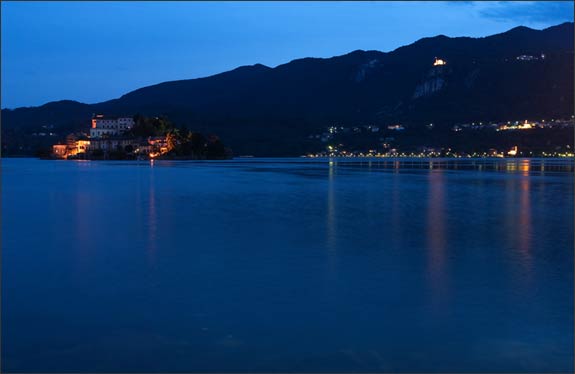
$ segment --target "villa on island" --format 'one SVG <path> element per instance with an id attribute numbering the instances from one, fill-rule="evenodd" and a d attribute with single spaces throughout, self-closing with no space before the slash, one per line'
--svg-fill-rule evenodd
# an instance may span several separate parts
<path id="1" fill-rule="evenodd" d="M 126 131 L 131 129 L 135 123 L 133 117 L 106 117 L 102 114 L 98 114 L 93 116 L 91 123 L 90 138 L 99 138 L 105 135 L 113 136 L 117 136 L 122 134 Z"/>
<path id="2" fill-rule="evenodd" d="M 167 141 L 165 137 L 150 137 L 143 139 L 124 134 L 135 126 L 135 120 L 131 117 L 111 117 L 98 114 L 92 117 L 89 134 L 81 132 L 68 135 L 64 144 L 56 144 L 52 146 L 52 157 L 60 159 L 65 159 L 84 158 L 89 157 L 94 158 L 103 157 L 114 152 L 120 152 L 133 155 L 138 158 L 153 158 L 164 154 L 168 152 Z"/>

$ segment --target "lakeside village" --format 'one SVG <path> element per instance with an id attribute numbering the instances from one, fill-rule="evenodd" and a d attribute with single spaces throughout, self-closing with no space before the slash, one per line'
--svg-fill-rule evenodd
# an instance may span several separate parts
<path id="1" fill-rule="evenodd" d="M 99 114 L 93 116 L 89 133 L 81 132 L 69 134 L 65 142 L 52 145 L 51 158 L 62 159 L 85 159 L 96 160 L 101 159 L 116 160 L 178 159 L 227 159 L 232 158 L 231 150 L 225 147 L 217 136 L 213 135 L 206 137 L 200 133 L 186 132 L 176 127 L 163 117 L 148 118 L 137 115 L 133 117 L 112 117 Z"/>
<path id="2" fill-rule="evenodd" d="M 428 140 L 416 141 L 414 134 L 415 127 L 399 124 L 384 126 L 365 125 L 352 127 L 335 125 L 329 127 L 322 133 L 311 134 L 306 138 L 310 142 L 322 144 L 323 151 L 305 154 L 301 157 L 405 157 L 409 158 L 418 157 L 426 158 L 433 157 L 500 157 L 575 157 L 572 138 L 575 116 L 571 115 L 569 119 L 518 120 L 502 122 L 477 122 L 457 124 L 450 127 L 436 126 L 432 123 L 418 127 L 420 131 L 423 126 L 425 131 L 418 133 L 433 138 L 433 131 L 436 136 L 436 144 L 445 143 L 446 138 L 451 138 L 453 146 L 424 145 Z M 535 137 L 547 135 L 555 131 L 555 139 L 542 146 L 531 144 L 522 144 L 521 133 Z M 477 135 L 486 139 L 489 146 L 480 145 L 474 150 L 453 149 L 462 148 L 461 144 L 471 145 Z M 516 57 L 516 61 L 525 62 L 545 60 L 545 54 L 538 55 L 521 55 Z M 447 61 L 436 57 L 433 66 L 440 69 L 447 65 Z M 512 144 L 502 145 L 510 142 L 502 141 L 502 138 L 513 139 Z M 566 133 L 565 129 L 572 132 L 562 139 L 560 135 Z M 442 139 L 437 141 L 438 132 Z M 402 141 L 408 137 L 410 141 Z M 540 131 L 547 131 L 543 135 Z M 459 140 L 454 139 L 458 136 Z"/>
<path id="3" fill-rule="evenodd" d="M 385 127 L 368 125 L 352 127 L 336 126 L 329 127 L 322 133 L 309 135 L 308 140 L 318 141 L 324 144 L 325 150 L 317 153 L 310 153 L 302 157 L 410 157 L 421 157 L 425 158 L 434 157 L 501 157 L 575 157 L 575 152 L 572 144 L 555 145 L 544 150 L 534 152 L 516 145 L 504 149 L 492 147 L 482 152 L 466 152 L 456 151 L 449 147 L 418 146 L 415 151 L 412 146 L 409 151 L 402 151 L 399 145 L 395 144 L 408 130 L 405 125 L 396 124 Z M 553 130 L 574 129 L 574 115 L 569 119 L 555 119 L 535 121 L 518 121 L 496 122 L 491 123 L 477 122 L 454 125 L 441 134 L 445 135 L 460 135 L 475 136 L 481 132 L 493 135 L 521 135 L 541 129 Z M 382 146 L 379 150 L 374 149 L 364 150 L 352 150 L 337 142 L 342 140 L 349 144 L 354 137 L 373 140 Z M 430 123 L 424 127 L 429 131 L 434 130 L 434 124 Z"/>

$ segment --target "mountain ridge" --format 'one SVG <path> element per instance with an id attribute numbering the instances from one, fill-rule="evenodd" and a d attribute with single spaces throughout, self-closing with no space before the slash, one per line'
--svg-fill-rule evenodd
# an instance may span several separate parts
<path id="1" fill-rule="evenodd" d="M 41 106 L 2 110 L 3 130 L 16 132 L 50 123 L 59 129 L 78 129 L 86 125 L 92 113 L 104 113 L 112 115 L 166 115 L 178 123 L 203 132 L 216 132 L 233 148 L 249 153 L 250 146 L 261 149 L 263 155 L 276 148 L 288 150 L 290 143 L 302 142 L 308 134 L 333 123 L 385 125 L 396 121 L 417 126 L 430 121 L 443 125 L 459 121 L 512 119 L 516 117 L 564 115 L 573 113 L 573 86 L 565 77 L 573 75 L 573 23 L 568 22 L 541 30 L 519 27 L 501 33 L 480 38 L 438 36 L 423 38 L 388 52 L 355 50 L 343 55 L 321 58 L 305 57 L 272 68 L 261 64 L 246 65 L 210 76 L 163 82 L 133 90 L 117 98 L 93 104 L 64 100 L 47 103 Z M 447 60 L 446 66 L 432 66 L 435 56 Z M 520 55 L 532 56 L 533 61 L 517 60 Z"/>
<path id="2" fill-rule="evenodd" d="M 500 36 L 512 34 L 518 32 L 532 32 L 530 31 L 540 32 L 552 30 L 561 30 L 565 28 L 573 28 L 575 24 L 572 22 L 565 22 L 560 24 L 551 26 L 540 30 L 530 28 L 530 27 L 520 25 L 501 33 L 480 37 L 471 37 L 463 36 L 451 37 L 441 34 L 430 37 L 423 37 L 407 45 L 400 46 L 390 51 L 368 50 L 357 49 L 342 55 L 337 55 L 329 57 L 307 57 L 297 58 L 285 63 L 280 64 L 275 67 L 270 67 L 260 63 L 248 65 L 242 65 L 232 69 L 218 73 L 202 77 L 188 78 L 181 79 L 156 83 L 138 88 L 121 95 L 120 97 L 94 103 L 85 103 L 77 100 L 69 99 L 64 99 L 52 101 L 36 106 L 25 106 L 13 108 L 2 108 L 2 110 L 13 110 L 25 108 L 35 108 L 44 106 L 52 103 L 71 102 L 88 105 L 96 105 L 121 98 L 135 91 L 167 83 L 187 81 L 210 78 L 216 76 L 252 67 L 263 67 L 267 69 L 275 69 L 281 66 L 286 65 L 303 60 L 327 60 L 346 56 L 360 52 L 363 53 L 370 53 L 387 54 L 392 53 L 403 48 L 410 47 L 422 41 L 436 39 L 448 39 L 452 40 L 457 39 L 478 40 L 482 40 Z"/>

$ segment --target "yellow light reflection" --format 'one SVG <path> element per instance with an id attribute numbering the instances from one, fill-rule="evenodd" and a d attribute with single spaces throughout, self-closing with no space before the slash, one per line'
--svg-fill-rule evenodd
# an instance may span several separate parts
<path id="1" fill-rule="evenodd" d="M 532 267 L 532 233 L 533 229 L 532 224 L 531 199 L 531 181 L 530 177 L 510 178 L 506 183 L 506 187 L 505 196 L 507 196 L 505 210 L 505 229 L 508 245 L 511 250 L 509 255 L 512 259 L 513 271 L 515 274 L 514 281 L 522 283 L 520 288 L 528 292 L 530 287 L 528 283 L 531 277 Z"/>
<path id="2" fill-rule="evenodd" d="M 506 171 L 509 172 L 515 172 L 517 170 L 517 166 L 515 162 L 513 161 L 508 161 L 506 164 Z"/>
<path id="3" fill-rule="evenodd" d="M 446 279 L 446 242 L 445 203 L 445 185 L 444 174 L 442 170 L 438 169 L 429 172 L 429 196 L 427 210 L 427 231 L 426 233 L 428 253 L 428 271 L 431 282 L 432 290 L 434 298 L 434 303 L 439 302 L 445 298 L 447 290 Z"/>
<path id="4" fill-rule="evenodd" d="M 148 213 L 147 231 L 148 233 L 147 248 L 148 262 L 151 266 L 155 265 L 156 260 L 157 244 L 157 224 L 158 220 L 157 217 L 155 188 L 154 171 L 150 169 L 149 190 Z M 152 164 L 153 167 L 153 160 L 151 160 Z"/>
<path id="5" fill-rule="evenodd" d="M 530 195 L 530 178 L 523 178 L 520 182 L 520 195 L 518 224 L 519 246 L 524 267 L 529 271 L 532 256 L 531 251 L 532 220 L 531 214 Z"/>
<path id="6" fill-rule="evenodd" d="M 522 171 L 522 175 L 525 176 L 529 176 L 530 166 L 530 160 L 528 159 L 524 159 L 520 161 L 522 162 L 521 163 L 519 167 L 519 170 Z"/>
<path id="7" fill-rule="evenodd" d="M 334 190 L 336 167 L 337 164 L 334 161 L 330 160 L 328 164 L 328 173 L 327 196 L 326 234 L 326 238 L 329 272 L 330 276 L 335 276 L 336 268 L 336 227 L 336 212 Z"/>

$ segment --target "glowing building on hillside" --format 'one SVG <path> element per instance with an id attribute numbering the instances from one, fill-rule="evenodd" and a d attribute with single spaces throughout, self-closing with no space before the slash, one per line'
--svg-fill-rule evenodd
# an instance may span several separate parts
<path id="1" fill-rule="evenodd" d="M 445 60 L 435 57 L 435 62 L 434 60 L 433 66 L 442 66 L 447 64 L 447 62 Z"/>

